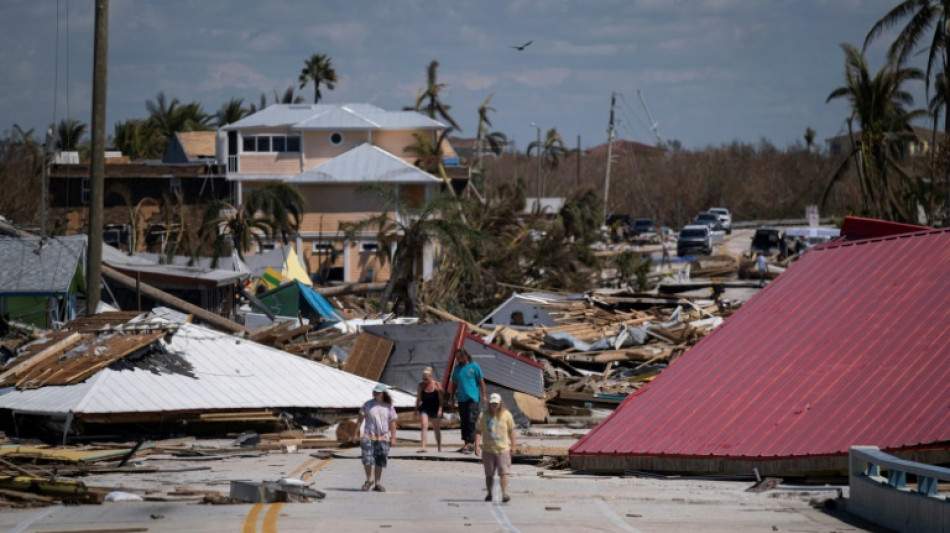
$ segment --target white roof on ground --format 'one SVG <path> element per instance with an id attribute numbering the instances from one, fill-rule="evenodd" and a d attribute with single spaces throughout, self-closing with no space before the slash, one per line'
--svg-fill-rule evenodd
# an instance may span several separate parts
<path id="1" fill-rule="evenodd" d="M 370 399 L 376 382 L 276 349 L 197 325 L 183 324 L 173 336 L 166 351 L 178 355 L 191 369 L 187 374 L 170 370 L 157 372 L 139 369 L 115 370 L 106 368 L 83 383 L 67 386 L 48 386 L 31 390 L 5 389 L 0 396 L 0 407 L 23 413 L 55 415 L 78 414 L 141 413 L 277 408 L 332 409 L 356 409 Z M 392 389 L 391 394 L 396 408 L 412 407 L 416 404 L 413 396 Z"/>
<path id="2" fill-rule="evenodd" d="M 223 128 L 223 130 L 238 130 L 250 128 L 265 128 L 288 127 L 293 130 L 397 130 L 420 129 L 444 129 L 447 125 L 414 111 L 387 111 L 371 104 L 275 104 Z"/>

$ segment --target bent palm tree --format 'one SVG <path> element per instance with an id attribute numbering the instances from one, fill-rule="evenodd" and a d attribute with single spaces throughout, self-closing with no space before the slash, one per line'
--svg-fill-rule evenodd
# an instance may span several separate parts
<path id="1" fill-rule="evenodd" d="M 207 205 L 202 223 L 202 237 L 211 239 L 214 267 L 218 259 L 226 253 L 229 239 L 242 260 L 253 244 L 263 245 L 265 238 L 280 238 L 284 241 L 298 229 L 304 201 L 299 192 L 292 186 L 279 182 L 272 182 L 263 187 L 251 191 L 240 205 L 235 206 L 224 200 L 215 200 Z"/>
<path id="2" fill-rule="evenodd" d="M 909 221 L 910 212 L 905 203 L 906 174 L 898 163 L 907 141 L 913 139 L 910 121 L 927 113 L 920 110 L 908 111 L 906 106 L 913 104 L 913 96 L 902 87 L 905 81 L 922 79 L 923 73 L 918 69 L 888 65 L 871 77 L 866 60 L 861 52 L 853 45 L 841 44 L 845 57 L 845 84 L 830 93 L 826 101 L 842 98 L 847 99 L 851 107 L 848 129 L 853 121 L 857 121 L 860 131 L 857 138 L 851 131 L 851 156 L 854 160 L 862 192 L 865 213 L 889 220 Z M 844 175 L 851 158 L 844 160 L 832 177 L 823 193 L 821 203 L 825 203 L 832 187 Z"/>
<path id="3" fill-rule="evenodd" d="M 386 211 L 359 222 L 340 223 L 340 229 L 349 241 L 368 231 L 375 231 L 379 245 L 377 255 L 381 262 L 391 261 L 390 277 L 383 292 L 380 305 L 384 311 L 391 302 L 394 312 L 413 315 L 418 308 L 417 294 L 415 290 L 415 283 L 421 276 L 423 252 L 437 242 L 440 246 L 446 263 L 450 263 L 462 272 L 468 282 L 472 282 L 476 276 L 477 266 L 471 252 L 474 243 L 480 239 L 480 234 L 455 215 L 457 199 L 447 195 L 437 196 L 414 210 L 392 187 L 371 186 L 360 189 L 364 192 L 373 193 L 382 198 Z"/>
<path id="4" fill-rule="evenodd" d="M 320 89 L 321 83 L 329 90 L 333 90 L 337 81 L 337 75 L 332 66 L 332 61 L 329 56 L 322 54 L 314 54 L 304 61 L 305 64 L 298 78 L 300 84 L 298 88 L 302 89 L 309 83 L 313 83 L 314 93 L 314 104 L 318 103 L 322 96 Z"/>
<path id="5" fill-rule="evenodd" d="M 404 110 L 421 112 L 424 110 L 426 115 L 430 118 L 437 120 L 441 119 L 448 123 L 452 129 L 460 131 L 462 130 L 448 112 L 451 106 L 444 104 L 440 98 L 440 94 L 447 84 L 437 82 L 437 71 L 439 64 L 437 60 L 432 60 L 427 68 L 427 82 L 426 89 L 418 94 L 415 105 L 404 107 Z"/>
<path id="6" fill-rule="evenodd" d="M 239 98 L 231 98 L 228 102 L 224 103 L 214 116 L 214 121 L 217 126 L 220 127 L 239 121 L 250 113 L 250 110 L 243 105 L 243 99 Z"/>

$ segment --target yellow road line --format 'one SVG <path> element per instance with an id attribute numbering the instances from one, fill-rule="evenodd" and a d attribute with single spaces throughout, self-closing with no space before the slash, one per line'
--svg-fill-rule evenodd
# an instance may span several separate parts
<path id="1" fill-rule="evenodd" d="M 252 506 L 242 526 L 242 533 L 255 533 L 257 528 L 256 528 L 258 517 L 266 505 L 262 503 L 257 503 Z"/>
<path id="2" fill-rule="evenodd" d="M 292 471 L 288 477 L 298 476 L 309 468 L 310 471 L 302 476 L 303 481 L 308 481 L 312 474 L 319 471 L 329 464 L 333 457 L 325 459 L 315 458 L 309 459 Z M 262 533 L 277 533 L 277 522 L 283 503 L 275 503 L 269 505 L 262 524 Z M 257 522 L 262 511 L 267 504 L 258 503 L 253 505 L 246 518 L 242 526 L 242 533 L 255 533 L 257 530 Z M 310 467 L 315 463 L 320 463 Z"/>
<path id="3" fill-rule="evenodd" d="M 280 512 L 284 504 L 282 503 L 271 504 L 265 515 L 262 526 L 262 533 L 277 533 L 277 520 Z"/>

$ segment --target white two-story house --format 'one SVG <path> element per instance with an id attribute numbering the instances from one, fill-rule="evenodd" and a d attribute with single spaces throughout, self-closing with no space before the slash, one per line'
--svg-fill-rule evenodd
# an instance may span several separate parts
<path id="1" fill-rule="evenodd" d="M 380 264 L 376 256 L 377 246 L 375 230 L 369 230 L 353 241 L 346 241 L 339 229 L 341 222 L 359 221 L 384 211 L 384 206 L 378 196 L 357 189 L 362 185 L 372 183 L 393 185 L 408 205 L 418 205 L 437 194 L 444 185 L 441 179 L 414 166 L 415 157 L 405 149 L 417 143 L 416 133 L 435 139 L 447 126 L 415 111 L 387 111 L 369 104 L 276 104 L 219 130 L 216 145 L 217 160 L 227 167 L 227 180 L 235 183 L 236 204 L 252 189 L 273 181 L 295 185 L 306 201 L 297 240 L 298 253 L 311 275 L 346 282 L 385 281 L 389 274 L 389 264 Z M 422 277 L 427 279 L 432 273 L 435 254 L 433 246 L 424 253 Z M 443 145 L 444 159 L 451 160 L 454 154 L 449 146 Z"/>

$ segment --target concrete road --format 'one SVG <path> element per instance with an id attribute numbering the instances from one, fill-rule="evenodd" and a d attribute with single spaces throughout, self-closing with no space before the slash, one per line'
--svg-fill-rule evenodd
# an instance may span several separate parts
<path id="1" fill-rule="evenodd" d="M 209 505 L 188 501 L 153 501 L 1 511 L 0 530 L 13 533 L 90 532 L 290 532 L 403 531 L 417 533 L 454 531 L 477 532 L 569 532 L 604 531 L 662 533 L 701 531 L 709 533 L 771 532 L 775 531 L 825 533 L 855 531 L 882 531 L 840 512 L 815 509 L 808 501 L 836 497 L 835 491 L 746 493 L 752 483 L 680 479 L 674 480 L 576 474 L 569 471 L 549 471 L 530 465 L 514 465 L 511 483 L 511 503 L 485 502 L 484 475 L 477 458 L 452 452 L 417 454 L 414 447 L 397 447 L 382 480 L 387 492 L 360 492 L 363 474 L 356 450 L 336 451 L 333 457 L 321 459 L 305 452 L 213 461 L 210 471 L 97 476 L 86 479 L 89 485 L 110 485 L 165 499 L 177 488 L 211 488 L 227 494 L 230 479 L 274 480 L 284 476 L 301 476 L 327 495 L 325 499 L 308 503 Z M 184 463 L 156 459 L 148 462 L 172 470 Z"/>

